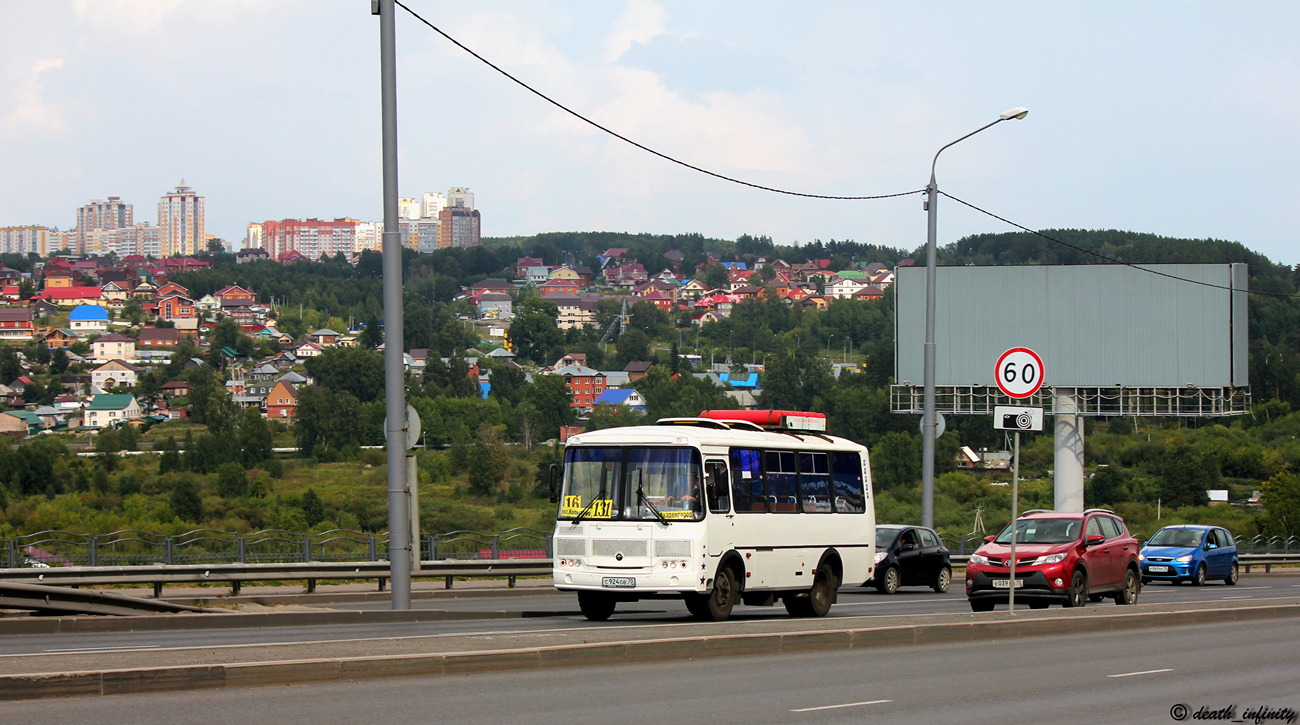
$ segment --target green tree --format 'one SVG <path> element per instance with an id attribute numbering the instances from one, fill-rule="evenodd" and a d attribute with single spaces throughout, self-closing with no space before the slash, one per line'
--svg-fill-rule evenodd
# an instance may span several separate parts
<path id="1" fill-rule="evenodd" d="M 358 402 L 365 403 L 382 399 L 384 392 L 384 369 L 382 356 L 368 349 L 338 346 L 326 349 L 322 354 L 306 359 L 306 370 L 322 387 L 351 394 Z"/>
<path id="2" fill-rule="evenodd" d="M 384 341 L 383 328 L 376 317 L 371 317 L 367 321 L 361 334 L 358 340 L 358 345 L 364 349 L 373 350 L 378 348 Z"/>
<path id="3" fill-rule="evenodd" d="M 236 498 L 245 496 L 248 492 L 248 480 L 246 471 L 238 462 L 226 462 L 216 468 L 216 481 L 218 494 L 225 498 Z"/>
<path id="4" fill-rule="evenodd" d="M 267 421 L 256 408 L 248 408 L 243 411 L 238 431 L 240 458 L 241 463 L 246 467 L 251 468 L 267 461 L 273 457 L 273 434 Z"/>
<path id="5" fill-rule="evenodd" d="M 504 488 L 505 477 L 510 465 L 510 456 L 500 436 L 502 428 L 484 423 L 476 430 L 476 438 L 471 445 L 467 469 L 468 480 L 471 490 L 484 495 L 499 494 Z"/>
<path id="6" fill-rule="evenodd" d="M 766 366 L 762 381 L 761 405 L 767 409 L 812 410 L 815 401 L 830 391 L 834 383 L 828 362 L 823 358 L 795 352 L 797 354 L 778 356 Z"/>
<path id="7" fill-rule="evenodd" d="M 524 402 L 530 406 L 533 416 L 530 420 L 534 440 L 542 440 L 558 437 L 560 427 L 571 423 L 576 417 L 576 412 L 571 406 L 572 396 L 563 377 L 556 375 L 537 375 L 524 396 Z"/>
<path id="8" fill-rule="evenodd" d="M 558 309 L 553 302 L 532 301 L 530 305 L 527 301 L 522 304 L 519 312 L 511 322 L 507 335 L 513 353 L 520 359 L 540 363 L 548 362 L 547 358 L 555 354 L 563 340 L 563 334 L 557 326 Z"/>
<path id="9" fill-rule="evenodd" d="M 305 520 L 308 527 L 314 527 L 326 519 L 326 512 L 324 504 L 321 498 L 312 488 L 308 488 L 299 501 L 299 507 L 302 509 Z"/>
<path id="10" fill-rule="evenodd" d="M 183 521 L 191 523 L 199 523 L 203 515 L 203 506 L 197 483 L 188 477 L 176 482 L 169 496 L 169 506 L 174 516 Z"/>
<path id="11" fill-rule="evenodd" d="M 921 449 L 917 436 L 907 433 L 891 432 L 883 435 L 871 453 L 870 460 L 874 487 L 879 491 L 904 488 L 917 485 L 921 478 Z"/>
<path id="12" fill-rule="evenodd" d="M 356 424 L 361 412 L 361 405 L 351 393 L 324 387 L 320 388 L 308 387 L 301 390 L 296 413 L 295 430 L 300 451 L 306 456 L 333 455 L 358 445 L 361 432 Z"/>

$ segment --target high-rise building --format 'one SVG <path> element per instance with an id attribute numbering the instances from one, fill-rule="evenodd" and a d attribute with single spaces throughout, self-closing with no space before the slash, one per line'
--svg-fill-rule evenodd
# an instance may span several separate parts
<path id="1" fill-rule="evenodd" d="M 96 199 L 77 209 L 76 223 L 77 239 L 74 251 L 79 254 L 90 254 L 87 248 L 87 238 L 90 233 L 99 230 L 112 230 L 125 228 L 133 225 L 133 205 L 122 202 L 120 197 L 111 196 L 105 201 Z"/>
<path id="2" fill-rule="evenodd" d="M 481 228 L 479 211 L 458 206 L 450 206 L 442 210 L 439 218 L 438 233 L 436 248 L 441 249 L 457 247 L 468 247 L 481 246 Z"/>
<path id="3" fill-rule="evenodd" d="M 5 253 L 26 255 L 34 253 L 44 258 L 62 249 L 61 234 L 58 230 L 40 226 L 12 226 L 0 228 L 0 253 Z"/>
<path id="4" fill-rule="evenodd" d="M 286 252 L 297 251 L 313 261 L 323 256 L 332 256 L 340 252 L 349 257 L 353 254 L 356 244 L 358 220 L 344 218 L 331 221 L 286 219 L 279 221 L 267 221 L 260 224 L 261 249 L 265 249 L 273 260 Z"/>
<path id="5" fill-rule="evenodd" d="M 161 228 L 145 223 L 141 223 L 122 228 L 93 230 L 86 235 L 82 254 L 90 255 L 102 255 L 115 254 L 119 257 L 138 255 L 156 258 L 161 256 Z"/>
<path id="6" fill-rule="evenodd" d="M 451 187 L 446 196 L 446 206 L 451 207 L 457 207 L 471 210 L 475 208 L 474 196 L 467 187 Z"/>
<path id="7" fill-rule="evenodd" d="M 161 252 L 163 256 L 188 256 L 203 251 L 206 238 L 204 216 L 204 198 L 194 193 L 190 187 L 186 186 L 183 179 L 176 189 L 160 199 L 158 207 L 158 226 L 161 231 Z"/>

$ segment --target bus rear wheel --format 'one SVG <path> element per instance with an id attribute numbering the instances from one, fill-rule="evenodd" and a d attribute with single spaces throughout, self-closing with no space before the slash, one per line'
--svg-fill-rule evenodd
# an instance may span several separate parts
<path id="1" fill-rule="evenodd" d="M 590 621 L 605 621 L 613 614 L 617 602 L 611 597 L 600 592 L 578 591 L 578 601 L 581 612 Z"/>
<path id="2" fill-rule="evenodd" d="M 805 595 L 789 595 L 784 598 L 784 604 L 787 611 L 790 615 L 798 617 L 821 617 L 826 615 L 837 598 L 838 580 L 833 570 L 828 569 L 819 569 L 816 575 L 812 586 Z"/>

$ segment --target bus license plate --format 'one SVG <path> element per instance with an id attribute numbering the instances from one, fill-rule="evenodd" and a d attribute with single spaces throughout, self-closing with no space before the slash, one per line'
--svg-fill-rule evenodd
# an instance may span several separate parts
<path id="1" fill-rule="evenodd" d="M 1009 580 L 996 579 L 991 582 L 993 588 L 1004 589 L 1013 588 Z M 1014 588 L 1023 588 L 1025 580 L 1017 579 L 1014 584 Z"/>
<path id="2" fill-rule="evenodd" d="M 602 587 L 613 588 L 634 588 L 636 585 L 635 579 L 630 577 L 602 577 Z"/>
<path id="3" fill-rule="evenodd" d="M 1170 569 L 1168 566 L 1154 565 L 1149 565 L 1147 570 L 1151 573 L 1169 573 Z"/>

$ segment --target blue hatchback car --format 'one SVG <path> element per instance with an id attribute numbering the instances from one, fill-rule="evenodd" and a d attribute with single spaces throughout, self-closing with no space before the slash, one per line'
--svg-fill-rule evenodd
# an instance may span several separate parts
<path id="1" fill-rule="evenodd" d="M 1162 528 L 1142 547 L 1139 558 L 1143 583 L 1162 580 L 1177 583 L 1186 581 L 1198 586 L 1210 579 L 1219 579 L 1230 586 L 1238 582 L 1238 553 L 1233 537 L 1225 528 L 1200 525 L 1175 525 Z"/>

